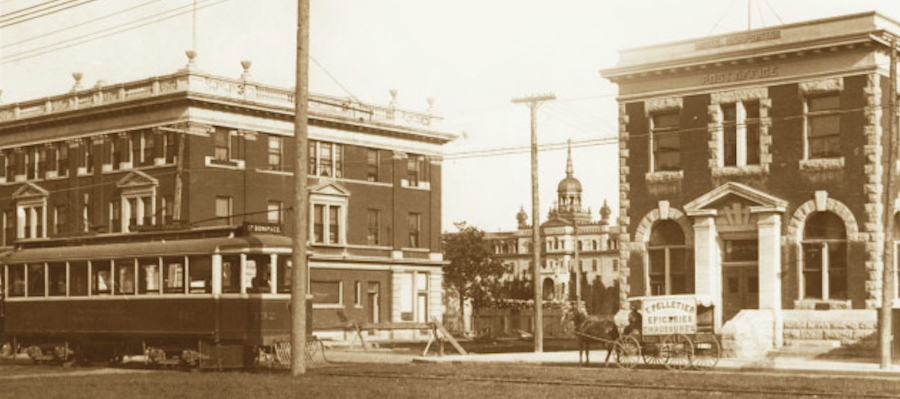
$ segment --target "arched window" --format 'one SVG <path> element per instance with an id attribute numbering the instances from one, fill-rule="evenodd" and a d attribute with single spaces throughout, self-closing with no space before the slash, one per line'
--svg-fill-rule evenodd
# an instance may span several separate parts
<path id="1" fill-rule="evenodd" d="M 843 220 L 835 214 L 830 212 L 816 212 L 809 217 L 806 222 L 802 244 L 803 253 L 801 297 L 812 299 L 847 299 L 847 243 L 846 232 Z"/>
<path id="2" fill-rule="evenodd" d="M 691 289 L 688 280 L 688 268 L 686 256 L 685 236 L 680 225 L 670 220 L 659 221 L 652 229 L 648 245 L 649 265 L 648 271 L 650 295 L 667 295 L 691 293 Z"/>

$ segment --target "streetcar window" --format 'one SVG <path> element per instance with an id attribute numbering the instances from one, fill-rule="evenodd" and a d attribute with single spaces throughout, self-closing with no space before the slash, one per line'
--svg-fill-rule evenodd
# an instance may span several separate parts
<path id="1" fill-rule="evenodd" d="M 44 263 L 39 264 L 28 264 L 28 296 L 32 297 L 45 296 L 45 276 Z"/>
<path id="2" fill-rule="evenodd" d="M 226 255 L 222 257 L 222 293 L 240 293 L 240 256 L 236 255 Z"/>
<path id="3" fill-rule="evenodd" d="M 66 296 L 66 264 L 61 262 L 56 262 L 48 264 L 49 288 L 48 286 L 50 296 Z"/>
<path id="4" fill-rule="evenodd" d="M 247 292 L 256 293 L 266 293 L 271 292 L 269 279 L 270 275 L 269 271 L 270 259 L 270 255 L 252 255 L 247 257 L 247 262 L 245 272 L 245 285 L 248 287 Z"/>
<path id="5" fill-rule="evenodd" d="M 291 291 L 292 261 L 288 255 L 278 255 L 278 271 L 277 275 L 278 279 L 278 293 L 288 293 Z"/>
<path id="6" fill-rule="evenodd" d="M 88 270 L 86 261 L 79 261 L 77 262 L 71 262 L 69 266 L 70 269 L 69 274 L 69 292 L 70 296 L 84 296 L 88 294 Z"/>
<path id="7" fill-rule="evenodd" d="M 9 291 L 9 297 L 20 297 L 25 296 L 25 265 L 21 264 L 16 265 L 8 265 Z"/>
<path id="8" fill-rule="evenodd" d="M 124 260 L 115 260 L 115 274 L 116 278 L 115 287 L 116 294 L 125 294 L 123 295 L 135 294 L 135 263 L 134 259 L 128 259 Z"/>
<path id="9" fill-rule="evenodd" d="M 169 257 L 164 259 L 164 291 L 167 293 L 184 293 L 184 282 L 185 278 L 184 271 L 184 257 Z"/>
<path id="10" fill-rule="evenodd" d="M 211 261 L 211 257 L 207 255 L 189 256 L 190 293 L 211 293 L 211 278 L 212 274 Z"/>
<path id="11" fill-rule="evenodd" d="M 112 284 L 111 277 L 111 268 L 110 261 L 92 261 L 91 265 L 92 281 L 92 294 L 97 295 L 111 294 L 110 289 Z"/>
<path id="12" fill-rule="evenodd" d="M 146 258 L 138 260 L 139 266 L 139 294 L 160 294 L 160 283 L 159 262 L 159 258 Z"/>

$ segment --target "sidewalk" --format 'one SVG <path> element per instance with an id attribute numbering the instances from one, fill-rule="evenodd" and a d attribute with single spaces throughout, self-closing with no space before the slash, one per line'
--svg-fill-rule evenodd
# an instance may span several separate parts
<path id="1" fill-rule="evenodd" d="M 895 363 L 885 370 L 879 369 L 879 364 L 870 359 L 817 359 L 795 358 L 753 359 L 730 359 L 722 358 L 713 370 L 726 371 L 763 371 L 794 372 L 876 376 L 895 376 L 900 378 L 900 364 Z M 432 356 L 424 357 L 420 356 L 411 358 L 413 363 L 512 363 L 574 366 L 578 364 L 578 351 L 573 351 L 536 353 L 530 352 L 514 353 L 451 355 L 442 357 Z M 591 365 L 601 366 L 606 356 L 606 350 L 593 350 L 591 354 Z"/>

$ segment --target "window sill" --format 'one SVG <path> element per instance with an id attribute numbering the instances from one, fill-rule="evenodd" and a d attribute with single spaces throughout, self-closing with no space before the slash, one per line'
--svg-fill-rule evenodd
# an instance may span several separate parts
<path id="1" fill-rule="evenodd" d="M 241 170 L 245 169 L 245 160 L 217 160 L 210 156 L 205 156 L 205 166 L 210 167 L 215 167 L 219 168 L 237 170 Z"/>
<path id="2" fill-rule="evenodd" d="M 260 168 L 256 168 L 255 171 L 258 173 L 269 174 L 283 176 L 293 176 L 293 173 L 291 172 L 280 170 L 264 169 Z"/>
<path id="3" fill-rule="evenodd" d="M 712 177 L 731 177 L 754 176 L 758 176 L 766 174 L 767 171 L 763 169 L 761 165 L 748 165 L 744 166 L 737 166 L 715 167 L 712 170 Z"/>
<path id="4" fill-rule="evenodd" d="M 430 182 L 424 181 L 419 181 L 417 185 L 412 185 L 408 179 L 401 179 L 401 187 L 406 188 L 412 189 L 416 189 L 426 191 L 430 190 Z"/>
<path id="5" fill-rule="evenodd" d="M 844 167 L 844 156 L 839 158 L 808 159 L 799 161 L 799 170 L 806 171 L 816 172 L 821 171 L 842 170 Z"/>
<path id="6" fill-rule="evenodd" d="M 346 245 L 344 244 L 329 243 L 311 242 L 312 247 L 313 246 L 319 247 L 332 248 L 341 249 L 346 247 Z"/>
<path id="7" fill-rule="evenodd" d="M 681 182 L 684 178 L 684 173 L 683 169 L 678 171 L 664 171 L 650 172 L 645 174 L 645 182 L 652 184 L 661 184 L 668 183 Z"/>
<path id="8" fill-rule="evenodd" d="M 430 249 L 428 248 L 417 248 L 401 247 L 402 252 L 403 251 L 414 252 L 421 252 L 426 253 L 430 252 Z"/>
<path id="9" fill-rule="evenodd" d="M 834 310 L 839 309 L 846 310 L 852 308 L 851 300 L 832 300 L 810 299 L 794 300 L 794 309 L 813 310 Z"/>
<path id="10" fill-rule="evenodd" d="M 313 305 L 312 305 L 314 309 L 343 309 L 346 307 L 342 304 L 321 304 L 313 303 Z"/>

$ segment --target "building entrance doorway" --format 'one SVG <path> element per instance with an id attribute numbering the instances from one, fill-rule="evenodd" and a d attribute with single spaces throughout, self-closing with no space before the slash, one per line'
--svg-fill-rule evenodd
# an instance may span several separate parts
<path id="1" fill-rule="evenodd" d="M 723 241 L 723 279 L 722 283 L 723 303 L 723 320 L 726 322 L 736 315 L 741 309 L 759 309 L 758 241 L 754 239 L 732 239 Z"/>

